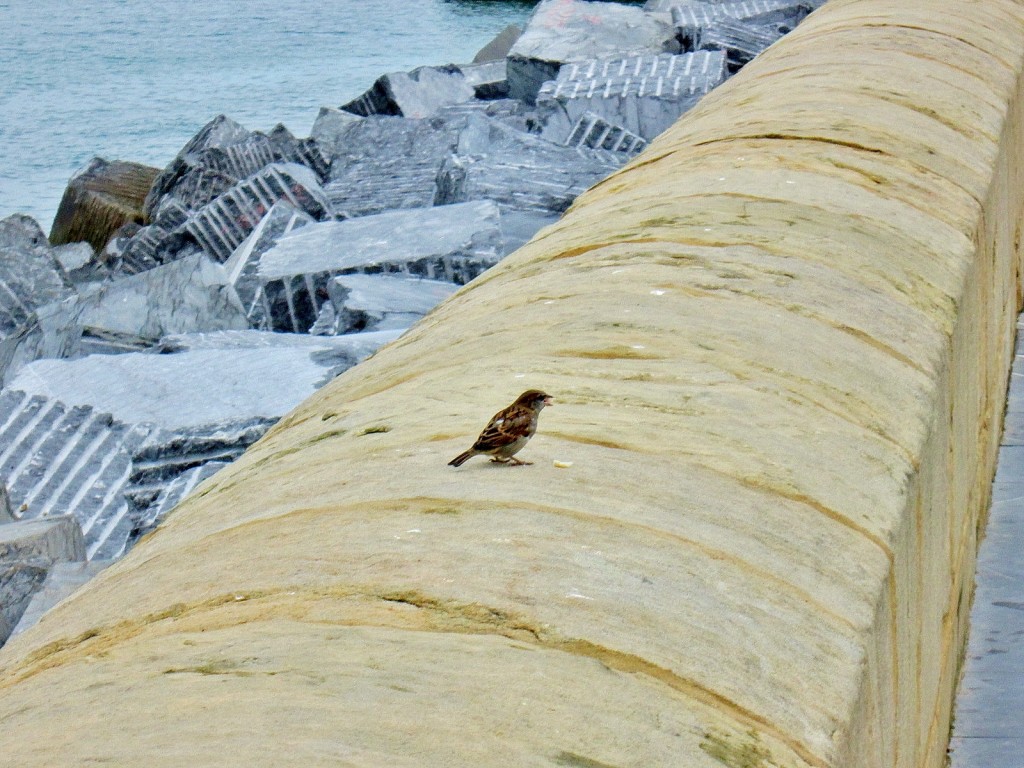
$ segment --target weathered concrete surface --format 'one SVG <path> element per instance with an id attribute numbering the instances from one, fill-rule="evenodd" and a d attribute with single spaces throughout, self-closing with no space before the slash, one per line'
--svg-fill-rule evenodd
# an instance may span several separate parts
<path id="1" fill-rule="evenodd" d="M 158 531 L 0 653 L 0 750 L 11 764 L 279 765 L 890 766 L 941 766 L 968 610 L 977 528 L 988 495 L 1019 292 L 1015 235 L 1021 221 L 1024 24 L 1015 1 L 834 0 L 706 100 L 625 169 L 580 198 L 565 218 L 437 309 L 405 336 L 313 396 L 240 459 L 202 485 Z M 524 455 L 533 467 L 445 466 L 495 409 L 532 385 L 556 397 Z"/>
<path id="2" fill-rule="evenodd" d="M 112 235 L 126 222 L 144 223 L 143 203 L 150 187 L 159 173 L 158 169 L 134 163 L 93 158 L 88 164 L 71 178 L 63 196 L 52 226 L 49 239 L 53 246 L 87 240 L 95 250 L 102 250 Z"/>

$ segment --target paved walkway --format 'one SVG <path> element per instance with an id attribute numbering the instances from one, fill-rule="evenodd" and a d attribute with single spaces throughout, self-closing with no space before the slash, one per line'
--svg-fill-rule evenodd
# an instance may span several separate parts
<path id="1" fill-rule="evenodd" d="M 976 576 L 976 587 L 964 673 L 960 686 L 950 747 L 952 768 L 1024 768 L 1024 343 L 1024 321 L 1018 319 L 1018 344 L 1012 370 L 1004 432 L 993 489 L 992 507 L 985 535 L 980 548 Z"/>

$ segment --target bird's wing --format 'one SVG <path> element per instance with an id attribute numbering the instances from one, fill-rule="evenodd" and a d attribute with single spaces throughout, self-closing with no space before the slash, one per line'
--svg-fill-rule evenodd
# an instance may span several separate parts
<path id="1" fill-rule="evenodd" d="M 492 451 L 504 447 L 532 434 L 532 426 L 533 412 L 529 409 L 511 406 L 495 415 L 482 432 L 473 446 L 473 450 L 484 452 Z"/>

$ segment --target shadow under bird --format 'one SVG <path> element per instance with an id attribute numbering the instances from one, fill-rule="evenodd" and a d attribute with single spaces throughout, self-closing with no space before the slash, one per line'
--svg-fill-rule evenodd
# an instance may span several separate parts
<path id="1" fill-rule="evenodd" d="M 493 462 L 526 465 L 532 463 L 516 459 L 515 455 L 523 448 L 536 431 L 540 412 L 546 405 L 551 405 L 553 401 L 551 396 L 539 390 L 531 389 L 523 393 L 510 405 L 495 414 L 476 440 L 472 447 L 449 462 L 450 466 L 458 467 L 474 456 L 481 455 L 491 456 Z"/>

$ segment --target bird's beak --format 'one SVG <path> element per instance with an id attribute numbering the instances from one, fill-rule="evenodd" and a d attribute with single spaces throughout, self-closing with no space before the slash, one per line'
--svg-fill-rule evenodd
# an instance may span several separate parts
<path id="1" fill-rule="evenodd" d="M 553 404 L 553 398 L 550 396 L 546 396 L 543 401 L 545 406 L 549 406 Z"/>

